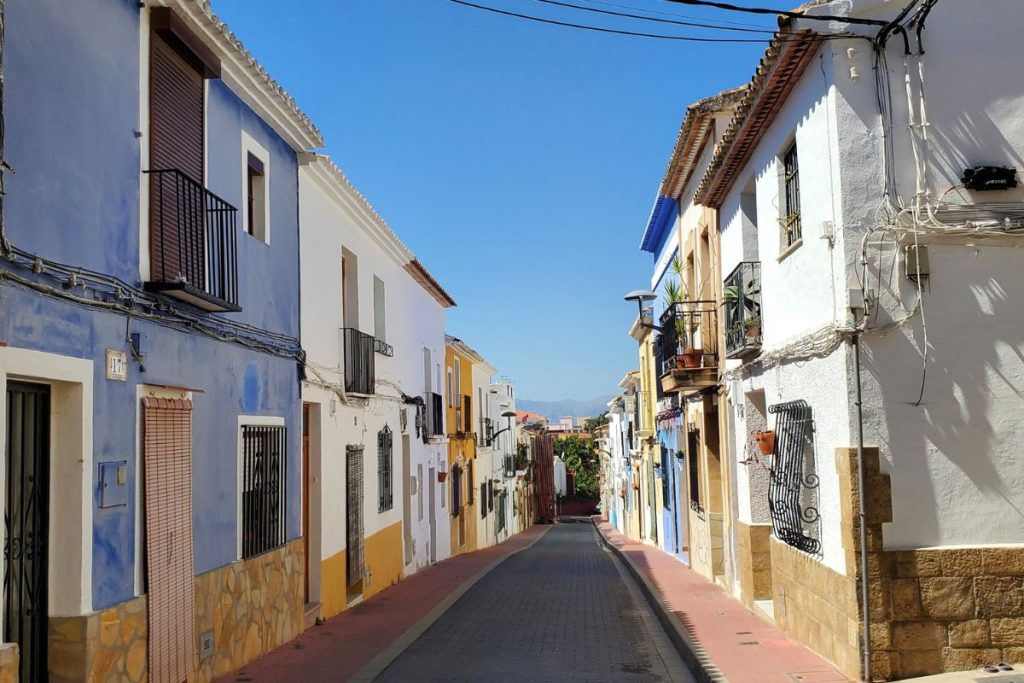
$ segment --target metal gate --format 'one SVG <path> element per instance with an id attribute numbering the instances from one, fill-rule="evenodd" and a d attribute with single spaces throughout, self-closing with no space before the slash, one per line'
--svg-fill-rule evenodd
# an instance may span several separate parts
<path id="1" fill-rule="evenodd" d="M 47 569 L 50 400 L 50 388 L 44 385 L 9 382 L 7 386 L 7 407 L 5 543 L 4 608 L 4 642 L 17 642 L 20 652 L 20 682 L 29 683 L 48 680 L 47 665 Z"/>

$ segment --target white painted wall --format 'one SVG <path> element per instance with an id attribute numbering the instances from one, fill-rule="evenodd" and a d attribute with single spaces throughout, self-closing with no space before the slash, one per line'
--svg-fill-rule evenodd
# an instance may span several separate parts
<path id="1" fill-rule="evenodd" d="M 413 496 L 413 560 L 405 567 L 408 574 L 429 563 L 429 487 L 436 487 L 437 560 L 450 554 L 443 485 L 428 476 L 430 468 L 446 470 L 443 443 L 425 443 L 416 433 L 416 407 L 403 403 L 402 396 L 421 397 L 429 390 L 444 393 L 436 384 L 437 366 L 444 358 L 444 311 L 440 304 L 402 268 L 411 255 L 347 184 L 339 179 L 324 159 L 300 167 L 301 283 L 302 340 L 311 370 L 303 391 L 303 401 L 320 404 L 321 479 L 318 483 L 322 496 L 321 546 L 324 559 L 345 548 L 345 444 L 364 444 L 365 537 L 403 520 L 402 496 Z M 345 325 L 342 318 L 341 257 L 344 248 L 358 258 L 359 328 L 368 335 L 374 332 L 373 276 L 384 280 L 386 296 L 386 340 L 395 350 L 392 358 L 376 354 L 376 395 L 368 399 L 349 398 L 346 403 L 335 388 L 343 381 L 340 330 Z M 377 433 L 386 423 L 393 432 L 393 507 L 386 512 L 378 511 Z M 402 475 L 402 433 L 410 435 L 412 477 L 424 472 L 414 495 L 407 490 Z M 430 368 L 424 368 L 424 348 L 430 350 Z M 425 507 L 421 520 L 418 511 L 421 504 Z"/>

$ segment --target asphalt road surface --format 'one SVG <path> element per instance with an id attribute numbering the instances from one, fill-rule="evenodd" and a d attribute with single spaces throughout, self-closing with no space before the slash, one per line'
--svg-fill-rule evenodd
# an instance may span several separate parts
<path id="1" fill-rule="evenodd" d="M 688 683 L 694 680 L 621 561 L 603 547 L 591 523 L 559 524 L 529 548 L 509 558 L 486 575 L 433 624 L 379 675 L 376 681 L 406 683 L 436 681 L 527 682 L 531 681 L 584 682 L 666 681 Z"/>

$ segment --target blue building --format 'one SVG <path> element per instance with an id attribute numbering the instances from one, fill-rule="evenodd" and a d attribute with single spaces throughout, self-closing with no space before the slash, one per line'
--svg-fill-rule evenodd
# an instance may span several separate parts
<path id="1" fill-rule="evenodd" d="M 300 420 L 298 169 L 303 152 L 323 145 L 317 130 L 201 0 L 8 0 L 0 2 L 6 38 L 2 46 L 4 191 L 0 238 L 0 398 L 5 416 L 2 500 L 8 518 L 6 559 L 2 641 L 19 646 L 21 680 L 204 680 L 232 670 L 295 635 L 303 628 L 304 584 L 300 475 L 303 429 Z"/>

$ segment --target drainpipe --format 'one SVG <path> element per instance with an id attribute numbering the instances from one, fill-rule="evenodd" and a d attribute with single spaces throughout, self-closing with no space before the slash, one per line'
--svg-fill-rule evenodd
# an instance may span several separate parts
<path id="1" fill-rule="evenodd" d="M 863 618 L 863 634 L 862 638 L 863 654 L 863 680 L 867 682 L 871 680 L 870 616 L 869 605 L 869 586 L 866 525 L 867 521 L 865 498 L 864 475 L 864 427 L 862 399 L 860 350 L 860 339 L 861 329 L 859 326 L 852 336 L 856 379 L 855 384 L 855 403 L 857 414 L 857 429 L 858 433 L 857 450 L 857 476 L 859 508 L 859 530 L 861 589 L 861 606 Z"/>

